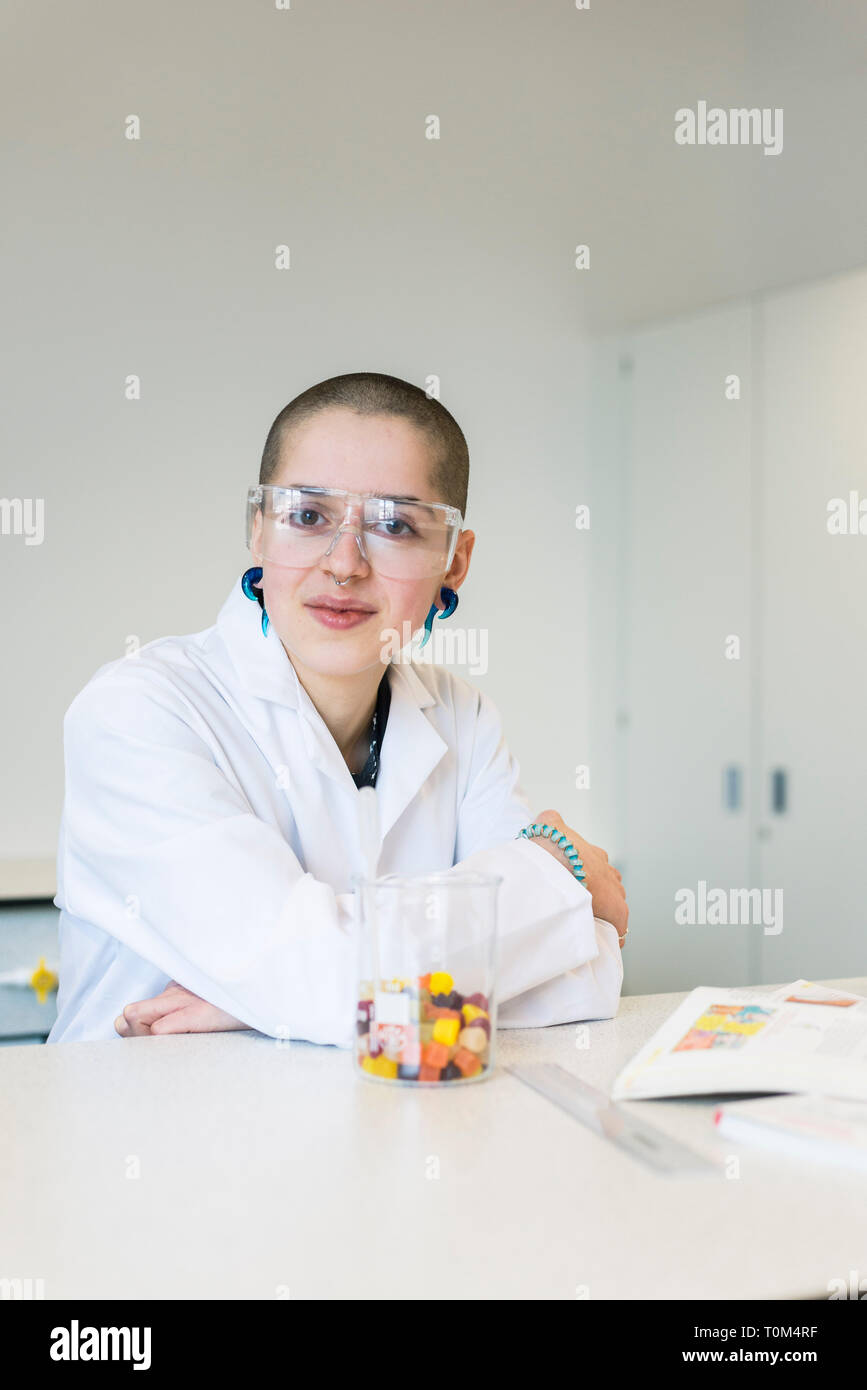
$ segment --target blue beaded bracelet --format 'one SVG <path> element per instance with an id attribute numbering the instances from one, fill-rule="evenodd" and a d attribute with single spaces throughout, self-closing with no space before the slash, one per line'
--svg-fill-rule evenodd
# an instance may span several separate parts
<path id="1" fill-rule="evenodd" d="M 562 832 L 546 824 L 534 823 L 521 830 L 515 838 L 524 837 L 528 838 L 539 837 L 545 838 L 562 849 L 570 863 L 573 874 L 579 881 L 583 882 L 585 877 L 583 864 L 573 845 Z"/>

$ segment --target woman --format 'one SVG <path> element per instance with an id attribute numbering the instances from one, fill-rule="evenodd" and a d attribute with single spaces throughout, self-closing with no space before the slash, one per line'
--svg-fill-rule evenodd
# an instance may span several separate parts
<path id="1" fill-rule="evenodd" d="M 58 1017 L 48 1042 L 251 1027 L 273 1036 L 350 1047 L 353 1035 L 356 955 L 351 875 L 362 870 L 356 788 L 375 784 L 383 839 L 377 875 L 475 869 L 503 876 L 498 898 L 500 1025 L 521 1026 L 614 1016 L 617 1010 L 628 912 L 620 878 L 605 856 L 547 810 L 537 818 L 560 828 L 582 859 L 586 878 L 579 882 L 567 853 L 546 839 L 518 834 L 532 819 L 492 701 L 466 681 L 437 666 L 395 660 L 403 635 L 454 612 L 476 537 L 463 527 L 469 467 L 465 436 L 443 405 L 393 376 L 359 373 L 328 379 L 300 395 L 277 416 L 266 440 L 259 481 L 247 505 L 252 566 L 233 588 L 213 627 L 194 635 L 161 639 L 100 669 L 69 707 L 64 726 L 67 783 L 58 859 L 61 955 Z"/>

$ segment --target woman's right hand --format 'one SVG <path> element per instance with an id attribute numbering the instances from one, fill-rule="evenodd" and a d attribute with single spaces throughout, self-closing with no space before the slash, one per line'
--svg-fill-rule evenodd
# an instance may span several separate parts
<path id="1" fill-rule="evenodd" d="M 629 912 L 621 875 L 609 862 L 607 853 L 599 847 L 591 844 L 565 823 L 558 811 L 547 809 L 533 818 L 536 822 L 554 827 L 563 833 L 572 843 L 583 865 L 584 885 L 591 894 L 594 915 L 614 925 L 620 939 L 621 949 L 626 934 Z M 529 840 L 553 854 L 566 866 L 570 864 L 562 849 L 543 837 L 536 836 Z"/>
<path id="2" fill-rule="evenodd" d="M 170 981 L 160 995 L 127 1004 L 115 1021 L 116 1032 L 122 1037 L 154 1036 L 167 1034 L 238 1030 L 247 1030 L 250 1026 L 191 992 L 174 981 Z"/>

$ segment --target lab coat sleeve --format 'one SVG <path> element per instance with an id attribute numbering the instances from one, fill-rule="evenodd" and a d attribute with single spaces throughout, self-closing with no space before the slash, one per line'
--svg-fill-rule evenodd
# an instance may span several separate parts
<path id="1" fill-rule="evenodd" d="M 615 1017 L 623 978 L 622 954 L 616 929 L 609 923 L 593 917 L 591 894 L 557 858 L 525 838 L 514 838 L 534 817 L 520 783 L 520 767 L 506 745 L 498 709 L 487 694 L 475 689 L 476 709 L 474 744 L 465 794 L 459 809 L 455 860 L 464 868 L 499 874 L 503 880 L 498 893 L 498 1026 L 503 1027 L 541 1026 L 583 1020 Z"/>
<path id="2" fill-rule="evenodd" d="M 149 672 L 129 672 L 95 678 L 70 705 L 64 724 L 66 779 L 62 877 L 67 911 L 111 935 L 183 986 L 267 1035 L 349 1047 L 352 1043 L 357 960 L 352 894 L 339 894 L 304 870 L 279 831 L 256 816 L 227 765 L 224 771 L 196 726 L 197 715 L 178 693 Z"/>

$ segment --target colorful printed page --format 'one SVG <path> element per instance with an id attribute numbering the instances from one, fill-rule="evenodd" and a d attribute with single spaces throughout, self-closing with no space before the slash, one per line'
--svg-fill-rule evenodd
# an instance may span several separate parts
<path id="1" fill-rule="evenodd" d="M 852 1099 L 867 1099 L 867 999 L 803 980 L 779 988 L 759 987 L 736 989 L 702 987 L 694 990 L 619 1074 L 611 1091 L 614 1100 L 737 1092 L 814 1092 Z"/>

